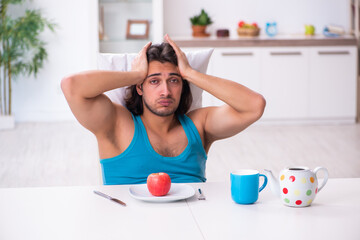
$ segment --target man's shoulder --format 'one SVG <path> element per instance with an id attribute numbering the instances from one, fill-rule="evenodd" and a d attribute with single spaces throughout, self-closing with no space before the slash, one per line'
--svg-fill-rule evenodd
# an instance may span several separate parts
<path id="1" fill-rule="evenodd" d="M 212 107 L 204 107 L 202 108 L 198 108 L 191 111 L 186 114 L 186 116 L 190 118 L 193 122 L 199 131 L 204 129 L 204 126 L 208 112 L 210 111 Z"/>
<path id="2" fill-rule="evenodd" d="M 107 136 L 112 135 L 116 135 L 123 132 L 125 130 L 123 129 L 127 129 L 132 126 L 133 126 L 133 116 L 131 112 L 123 106 L 119 104 L 115 103 L 113 103 L 113 104 L 115 108 L 115 114 L 114 116 L 115 120 L 115 124 L 111 127 L 105 126 L 101 127 L 102 131 L 95 135 L 103 135 Z"/>
<path id="3" fill-rule="evenodd" d="M 124 124 L 129 123 L 133 123 L 133 118 L 137 117 L 136 116 L 136 115 L 132 113 L 125 107 L 121 105 L 117 104 L 115 104 L 116 108 L 116 119 L 117 123 Z"/>
<path id="4" fill-rule="evenodd" d="M 189 111 L 191 112 L 186 113 L 186 114 L 191 120 L 196 121 L 205 121 L 205 120 L 210 110 L 216 107 L 201 107 L 203 108 L 199 108 Z"/>

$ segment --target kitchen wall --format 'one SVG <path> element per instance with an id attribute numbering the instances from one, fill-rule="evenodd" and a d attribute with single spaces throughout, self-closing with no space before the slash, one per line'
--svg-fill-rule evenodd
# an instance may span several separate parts
<path id="1" fill-rule="evenodd" d="M 72 73 L 96 68 L 96 58 L 98 50 L 98 11 L 97 0 L 65 0 L 59 1 L 51 0 L 29 0 L 28 6 L 42 9 L 45 16 L 55 21 L 59 26 L 54 34 L 47 32 L 43 35 L 44 40 L 48 42 L 48 60 L 36 79 L 32 77 L 20 77 L 13 85 L 13 110 L 17 122 L 32 121 L 57 121 L 74 119 L 60 89 L 60 82 L 63 77 Z M 314 24 L 318 30 L 328 23 L 334 23 L 349 28 L 349 8 L 348 0 L 225 0 L 221 1 L 215 0 L 164 0 L 164 32 L 174 36 L 191 36 L 189 17 L 199 13 L 201 8 L 205 8 L 215 22 L 209 29 L 213 34 L 217 28 L 223 27 L 231 29 L 234 37 L 238 20 L 257 21 L 262 27 L 267 20 L 278 21 L 280 33 L 303 33 L 303 24 L 308 23 Z"/>
<path id="2" fill-rule="evenodd" d="M 151 2 L 136 2 L 129 5 L 127 1 L 123 2 L 118 2 L 112 1 L 114 2 L 107 2 L 102 4 L 104 11 L 104 22 L 108 24 L 104 24 L 104 30 L 108 39 L 113 40 L 123 40 L 126 35 L 127 25 L 127 19 L 136 19 L 140 18 L 143 20 L 148 20 L 152 19 L 152 14 L 150 10 L 152 9 Z"/>
<path id="3" fill-rule="evenodd" d="M 209 26 L 208 32 L 214 35 L 219 28 L 229 28 L 231 36 L 236 36 L 237 23 L 241 20 L 248 22 L 257 22 L 262 29 L 267 21 L 276 21 L 278 24 L 278 31 L 282 34 L 296 34 L 304 32 L 304 24 L 314 24 L 316 31 L 319 35 L 326 24 L 334 24 L 342 26 L 348 31 L 350 27 L 350 7 L 349 0 L 252 0 L 224 0 L 220 1 L 216 0 L 164 0 L 164 31 L 172 36 L 187 36 L 191 35 L 191 26 L 189 18 L 200 13 L 201 9 L 204 8 L 212 19 L 214 23 Z"/>
<path id="4" fill-rule="evenodd" d="M 55 34 L 48 31 L 44 32 L 43 36 L 43 40 L 47 42 L 48 59 L 43 68 L 39 73 L 37 78 L 32 77 L 22 76 L 13 83 L 13 111 L 17 122 L 28 121 L 57 121 L 73 119 L 73 115 L 71 113 L 60 88 L 60 82 L 63 77 L 72 73 L 96 68 L 96 59 L 98 50 L 97 13 L 97 0 L 63 0 L 59 1 L 51 0 L 33 0 L 26 3 L 29 8 L 41 9 L 44 16 L 59 24 Z M 17 7 L 11 9 L 17 15 L 22 8 Z"/>

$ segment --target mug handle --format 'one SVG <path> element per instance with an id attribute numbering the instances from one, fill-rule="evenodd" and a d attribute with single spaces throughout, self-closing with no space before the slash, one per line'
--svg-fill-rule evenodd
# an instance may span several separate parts
<path id="1" fill-rule="evenodd" d="M 319 170 L 323 170 L 325 173 L 324 178 L 320 187 L 318 187 L 318 192 L 320 192 L 320 190 L 324 187 L 327 182 L 328 178 L 328 170 L 326 168 L 322 167 L 316 167 L 314 170 L 314 174 L 316 175 Z"/>
<path id="2" fill-rule="evenodd" d="M 261 176 L 264 177 L 264 182 L 260 188 L 259 187 L 259 192 L 260 192 L 266 187 L 267 183 L 267 181 L 268 181 L 266 176 L 262 174 L 259 174 L 259 179 Z"/>

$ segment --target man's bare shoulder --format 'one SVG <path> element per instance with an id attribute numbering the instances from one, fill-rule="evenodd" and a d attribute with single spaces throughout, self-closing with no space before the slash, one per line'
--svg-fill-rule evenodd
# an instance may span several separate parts
<path id="1" fill-rule="evenodd" d="M 218 107 L 203 107 L 205 108 L 200 108 L 193 110 L 190 112 L 186 114 L 193 122 L 199 133 L 205 150 L 207 153 L 212 143 L 206 132 L 205 123 L 206 125 L 206 119 L 210 112 L 217 108 Z"/>
<path id="2" fill-rule="evenodd" d="M 107 125 L 99 126 L 99 129 L 95 135 L 101 135 L 108 134 L 108 132 L 113 132 L 120 127 L 124 127 L 125 128 L 129 126 L 127 125 L 132 123 L 132 116 L 130 111 L 128 110 L 123 106 L 119 104 L 115 103 L 112 102 L 113 105 L 115 110 L 115 114 L 109 117 L 113 118 L 114 119 L 107 121 L 110 122 L 114 122 L 115 124 L 111 126 L 105 126 Z"/>
<path id="3" fill-rule="evenodd" d="M 204 124 L 207 116 L 209 112 L 215 108 L 217 107 L 204 107 L 202 108 L 195 109 L 191 111 L 186 114 L 194 123 L 200 123 Z"/>
<path id="4" fill-rule="evenodd" d="M 115 120 L 116 124 L 115 125 L 115 129 L 113 129 L 114 133 L 121 134 L 123 134 L 128 128 L 128 130 L 133 128 L 134 124 L 132 115 L 130 111 L 125 107 L 119 104 L 114 103 L 115 109 L 116 109 Z"/>
<path id="5" fill-rule="evenodd" d="M 132 115 L 130 111 L 125 107 L 120 104 L 114 103 L 113 103 L 115 107 L 116 111 L 116 116 L 117 120 L 123 121 L 124 120 L 132 120 Z"/>
<path id="6" fill-rule="evenodd" d="M 201 108 L 195 109 L 187 113 L 186 115 L 191 119 L 198 130 L 202 138 L 204 137 L 205 124 L 207 116 L 208 116 L 209 112 L 213 110 L 213 109 L 217 107 L 205 107 Z"/>
<path id="7" fill-rule="evenodd" d="M 133 137 L 134 133 L 134 124 L 131 112 L 121 105 L 114 103 L 115 108 L 116 110 L 114 127 L 110 128 L 103 127 L 104 131 L 102 131 L 98 134 L 96 134 L 99 146 L 100 158 L 107 158 L 119 155 L 122 152 L 128 147 Z"/>

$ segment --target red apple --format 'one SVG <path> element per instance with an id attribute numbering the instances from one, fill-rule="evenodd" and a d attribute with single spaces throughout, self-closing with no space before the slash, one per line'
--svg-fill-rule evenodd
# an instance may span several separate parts
<path id="1" fill-rule="evenodd" d="M 244 26 L 245 22 L 244 21 L 240 21 L 238 24 L 238 25 L 240 28 Z"/>
<path id="2" fill-rule="evenodd" d="M 171 186 L 171 180 L 170 176 L 166 173 L 161 172 L 159 173 L 153 173 L 148 176 L 147 181 L 147 186 L 150 193 L 155 196 L 162 196 L 166 195 L 169 191 Z"/>

